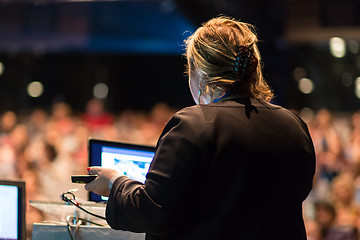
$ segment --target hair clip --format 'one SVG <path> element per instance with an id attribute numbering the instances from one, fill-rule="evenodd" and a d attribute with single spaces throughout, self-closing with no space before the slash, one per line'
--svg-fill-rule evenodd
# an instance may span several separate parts
<path id="1" fill-rule="evenodd" d="M 257 58 L 255 57 L 253 53 L 253 49 L 250 47 L 244 46 L 240 46 L 239 49 L 238 53 L 235 57 L 235 60 L 233 66 L 233 75 L 235 79 L 240 79 L 238 80 L 242 81 L 248 78 L 255 70 L 257 66 L 258 62 Z"/>

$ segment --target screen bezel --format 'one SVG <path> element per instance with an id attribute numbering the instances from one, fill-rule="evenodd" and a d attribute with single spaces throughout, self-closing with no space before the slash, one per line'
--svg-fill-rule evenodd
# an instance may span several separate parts
<path id="1" fill-rule="evenodd" d="M 25 183 L 24 181 L 16 180 L 4 180 L 0 179 L 0 185 L 7 186 L 16 186 L 18 190 L 18 228 L 17 226 L 18 234 L 18 239 L 21 240 L 25 240 L 26 238 L 26 221 L 25 216 L 26 208 L 25 187 Z"/>
<path id="2" fill-rule="evenodd" d="M 111 147 L 127 149 L 132 150 L 146 151 L 151 152 L 155 152 L 155 148 L 154 146 L 142 145 L 132 144 L 128 143 L 118 142 L 106 140 L 90 138 L 88 144 L 88 165 L 89 167 L 94 166 L 101 166 L 101 158 L 99 154 L 100 153 L 101 155 L 101 148 L 104 147 Z M 99 195 L 89 192 L 89 193 L 88 197 L 89 201 L 102 202 L 104 202 Z"/>

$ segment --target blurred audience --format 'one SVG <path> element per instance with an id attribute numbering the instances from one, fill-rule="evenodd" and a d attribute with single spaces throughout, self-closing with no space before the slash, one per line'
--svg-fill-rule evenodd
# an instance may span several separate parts
<path id="1" fill-rule="evenodd" d="M 354 190 L 355 192 L 353 178 L 350 174 L 343 173 L 335 178 L 332 183 L 332 197 L 333 197 L 332 201 L 334 206 L 336 210 L 336 224 L 343 226 L 352 226 L 356 227 L 357 221 L 359 218 L 359 208 L 355 205 Z"/>
<path id="2" fill-rule="evenodd" d="M 325 109 L 319 111 L 311 125 L 311 133 L 314 143 L 317 159 L 317 170 L 318 177 L 324 179 L 330 183 L 334 177 L 339 174 L 344 167 L 343 151 L 339 134 L 337 133 L 332 124 L 333 118 L 330 112 Z"/>
<path id="3" fill-rule="evenodd" d="M 360 146 L 360 142 L 355 143 L 357 138 L 360 138 L 360 116 L 359 112 L 349 115 L 345 117 L 340 115 L 334 118 L 333 113 L 325 109 L 320 109 L 313 119 L 308 122 L 310 133 L 313 139 L 317 160 L 317 169 L 311 194 L 306 200 L 304 205 L 305 221 L 307 228 L 307 232 L 310 239 L 329 240 L 352 240 L 359 239 L 360 221 L 360 209 L 359 200 L 360 180 L 359 176 L 360 172 L 358 153 Z M 320 230 L 320 236 L 317 235 L 317 230 Z"/>
<path id="4" fill-rule="evenodd" d="M 29 114 L 22 116 L 12 111 L 3 112 L 0 116 L 0 179 L 22 179 L 26 181 L 27 200 L 43 200 L 60 201 L 59 197 L 61 193 L 74 187 L 70 181 L 70 176 L 74 174 L 86 174 L 86 168 L 88 164 L 87 143 L 89 137 L 132 143 L 150 145 L 155 145 L 163 127 L 176 111 L 163 103 L 156 104 L 151 111 L 147 112 L 128 110 L 121 111 L 118 115 L 106 111 L 102 101 L 94 99 L 88 102 L 84 113 L 74 114 L 70 106 L 64 102 L 54 104 L 52 111 L 48 113 L 41 109 L 36 109 Z M 308 123 L 310 132 L 312 136 L 317 157 L 317 170 L 311 194 L 306 200 L 304 205 L 305 223 L 309 240 L 350 240 L 359 239 L 360 219 L 360 111 L 345 117 L 336 116 L 326 109 L 321 109 Z M 27 211 L 27 228 L 31 234 L 32 222 L 38 222 L 44 220 L 44 214 L 29 205 Z M 76 194 L 86 200 L 86 192 Z"/>
<path id="5" fill-rule="evenodd" d="M 87 146 L 89 137 L 139 144 L 154 145 L 166 123 L 171 117 L 175 111 L 163 103 L 157 104 L 149 113 L 127 110 L 122 112 L 117 116 L 105 111 L 103 102 L 94 98 L 87 103 L 85 113 L 74 114 L 70 106 L 63 102 L 54 104 L 50 114 L 41 109 L 36 109 L 29 114 L 21 117 L 13 111 L 7 111 L 0 115 L 0 179 L 22 179 L 26 181 L 27 212 L 26 217 L 28 234 L 30 238 L 33 223 L 42 221 L 46 215 L 28 204 L 30 200 L 40 200 L 61 201 L 59 197 L 62 192 L 78 187 L 77 197 L 87 199 L 87 193 L 78 186 L 70 182 L 70 176 L 76 174 L 87 174 L 88 157 Z"/>
<path id="6" fill-rule="evenodd" d="M 337 222 L 338 213 L 336 212 L 336 208 L 330 203 L 326 201 L 320 201 L 315 203 L 315 221 L 313 222 L 309 221 L 306 225 L 307 227 L 308 225 L 307 232 L 312 238 L 310 239 L 327 240 L 357 240 L 358 238 L 357 230 L 355 226 Z M 317 229 L 316 236 L 314 233 L 314 227 L 316 225 Z M 310 223 L 314 224 L 314 226 L 309 224 Z"/>
<path id="7" fill-rule="evenodd" d="M 335 221 L 336 215 L 334 206 L 332 204 L 325 201 L 320 201 L 315 203 L 315 223 L 317 224 L 320 231 L 320 239 L 326 239 L 329 231 L 335 225 Z"/>

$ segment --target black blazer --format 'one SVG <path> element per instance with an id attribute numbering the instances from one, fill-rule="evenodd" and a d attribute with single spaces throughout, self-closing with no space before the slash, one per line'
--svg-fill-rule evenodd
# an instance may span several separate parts
<path id="1" fill-rule="evenodd" d="M 166 126 L 158 142 L 155 155 L 150 167 L 145 184 L 130 179 L 124 176 L 120 177 L 114 182 L 107 205 L 106 214 L 107 221 L 112 228 L 146 233 L 146 239 L 233 239 L 256 240 L 274 239 L 279 240 L 305 240 L 306 236 L 302 215 L 302 203 L 310 191 L 315 169 L 315 155 L 312 141 L 305 123 L 298 117 L 286 109 L 255 99 L 238 99 L 229 101 L 189 107 L 177 112 Z"/>

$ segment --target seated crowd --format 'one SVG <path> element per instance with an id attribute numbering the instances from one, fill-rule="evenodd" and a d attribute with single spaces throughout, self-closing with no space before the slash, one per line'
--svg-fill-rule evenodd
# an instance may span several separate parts
<path id="1" fill-rule="evenodd" d="M 74 187 L 70 180 L 70 176 L 76 174 L 86 174 L 88 163 L 87 145 L 89 137 L 132 143 L 150 145 L 155 145 L 166 123 L 176 111 L 163 103 L 156 104 L 151 111 L 147 112 L 124 110 L 117 114 L 112 114 L 105 111 L 102 102 L 98 100 L 90 100 L 87 105 L 84 113 L 77 114 L 73 113 L 69 105 L 62 103 L 54 104 L 51 113 L 38 109 L 24 115 L 15 113 L 11 111 L 3 112 L 0 116 L 0 179 L 23 179 L 26 183 L 26 194 L 27 200 L 42 200 L 59 201 L 59 195 L 63 192 Z M 336 115 L 327 110 L 323 109 L 317 112 L 315 116 L 307 121 L 310 133 L 313 139 L 317 160 L 317 169 L 313 185 L 313 190 L 304 203 L 304 218 L 309 240 L 349 240 L 358 239 L 358 230 L 360 230 L 360 112 Z M 44 214 L 28 205 L 26 217 L 28 234 L 31 234 L 32 224 L 44 220 Z M 86 199 L 86 193 L 80 191 L 79 196 Z"/>

